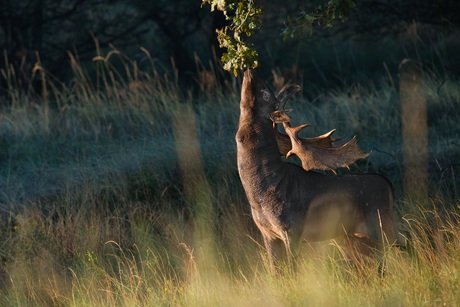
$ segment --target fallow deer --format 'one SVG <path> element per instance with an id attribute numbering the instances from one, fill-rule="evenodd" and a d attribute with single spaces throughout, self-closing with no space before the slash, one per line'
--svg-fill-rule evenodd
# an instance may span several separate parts
<path id="1" fill-rule="evenodd" d="M 257 71 L 247 69 L 244 73 L 241 93 L 239 126 L 236 134 L 238 171 L 251 208 L 253 220 L 261 231 L 271 267 L 277 268 L 279 259 L 287 259 L 289 264 L 292 255 L 296 254 L 302 241 L 320 241 L 347 237 L 362 246 L 359 251 L 365 253 L 369 253 L 369 242 L 374 242 L 377 249 L 388 243 L 393 244 L 398 240 L 398 232 L 393 215 L 393 191 L 391 183 L 383 177 L 375 174 L 328 175 L 312 171 L 314 169 L 333 170 L 339 167 L 346 167 L 357 160 L 369 156 L 358 148 L 355 137 L 341 146 L 335 146 L 331 135 L 335 130 L 313 139 L 300 138 L 297 133 L 307 125 L 291 127 L 284 105 L 267 86 Z M 288 157 L 294 153 L 300 158 L 303 168 L 283 160 L 282 156 Z M 279 132 L 277 124 L 282 124 L 287 134 Z"/>

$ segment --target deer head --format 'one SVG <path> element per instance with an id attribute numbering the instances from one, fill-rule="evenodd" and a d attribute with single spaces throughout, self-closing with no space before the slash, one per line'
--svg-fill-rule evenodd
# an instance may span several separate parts
<path id="1" fill-rule="evenodd" d="M 240 111 L 244 113 L 248 113 L 256 118 L 260 118 L 269 119 L 271 114 L 275 111 L 278 105 L 279 101 L 268 88 L 263 79 L 259 76 L 258 72 L 254 72 L 250 74 L 245 73 L 242 86 L 241 98 L 245 103 L 240 104 Z"/>

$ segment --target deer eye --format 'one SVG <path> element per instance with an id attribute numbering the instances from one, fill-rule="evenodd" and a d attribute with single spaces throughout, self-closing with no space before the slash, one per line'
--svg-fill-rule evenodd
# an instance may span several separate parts
<path id="1" fill-rule="evenodd" d="M 271 96 L 270 92 L 266 90 L 262 90 L 263 95 L 263 99 L 268 102 L 269 100 L 270 102 Z"/>

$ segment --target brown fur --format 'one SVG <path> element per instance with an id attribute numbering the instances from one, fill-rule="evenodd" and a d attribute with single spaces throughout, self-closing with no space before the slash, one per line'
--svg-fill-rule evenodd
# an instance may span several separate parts
<path id="1" fill-rule="evenodd" d="M 238 168 L 240 177 L 250 205 L 254 221 L 261 231 L 269 257 L 270 264 L 276 268 L 279 259 L 285 259 L 290 263 L 292 254 L 296 254 L 302 241 L 321 241 L 347 236 L 355 237 L 359 241 L 368 241 L 377 242 L 376 246 L 382 246 L 382 243 L 393 243 L 397 241 L 397 228 L 393 218 L 393 193 L 391 184 L 383 177 L 373 174 L 357 174 L 341 176 L 321 174 L 313 171 L 307 171 L 296 165 L 282 161 L 271 116 L 277 109 L 279 102 L 256 71 L 247 70 L 244 74 L 241 96 L 239 128 L 236 135 Z M 369 248 L 363 246 L 362 250 L 369 250 Z"/>

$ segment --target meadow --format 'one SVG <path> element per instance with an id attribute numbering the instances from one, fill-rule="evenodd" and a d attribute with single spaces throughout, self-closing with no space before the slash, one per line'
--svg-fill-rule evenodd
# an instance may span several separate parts
<path id="1" fill-rule="evenodd" d="M 0 306 L 292 306 L 391 306 L 460 305 L 460 222 L 458 164 L 460 149 L 460 83 L 437 72 L 427 72 L 425 78 L 429 134 L 429 197 L 422 202 L 404 196 L 402 146 L 398 80 L 386 75 L 378 82 L 372 81 L 326 90 L 309 88 L 309 84 L 301 84 L 304 90 L 289 102 L 294 122 L 314 124 L 305 134 L 312 137 L 337 127 L 337 136 L 348 138 L 356 134 L 361 148 L 373 152 L 370 158 L 353 165 L 352 172 L 377 172 L 389 178 L 395 186 L 396 212 L 401 228 L 410 240 L 411 253 L 391 247 L 384 252 L 388 268 L 383 278 L 378 274 L 374 261 L 345 262 L 341 247 L 334 242 L 308 245 L 299 261 L 297 272 L 274 276 L 267 268 L 267 259 L 258 231 L 253 223 L 236 168 L 235 134 L 239 115 L 240 79 L 225 82 L 218 70 L 205 70 L 197 63 L 199 72 L 194 89 L 180 85 L 175 74 L 163 75 L 156 70 L 154 61 L 141 68 L 130 59 L 115 51 L 98 55 L 90 68 L 85 68 L 69 53 L 72 77 L 67 83 L 53 79 L 38 62 L 31 74 L 24 76 L 6 63 L 1 70 L 1 81 L 6 88 L 0 106 Z M 285 81 L 275 73 L 266 76 L 278 89 Z M 40 89 L 25 86 L 26 80 Z"/>

